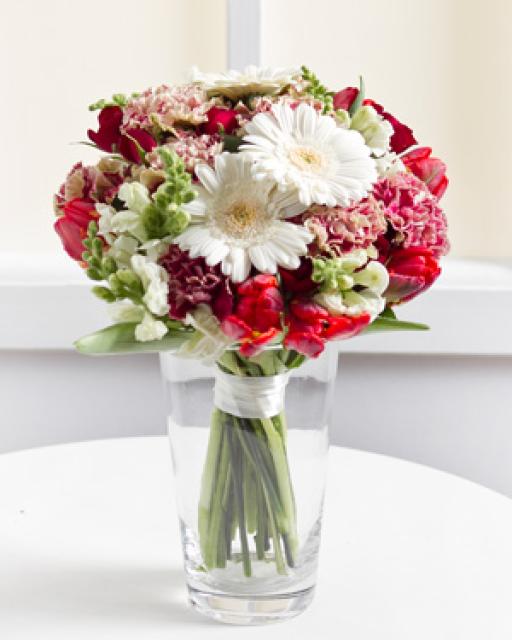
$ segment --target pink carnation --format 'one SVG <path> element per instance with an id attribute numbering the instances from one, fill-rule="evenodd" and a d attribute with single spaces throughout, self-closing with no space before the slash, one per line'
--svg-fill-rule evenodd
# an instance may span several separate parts
<path id="1" fill-rule="evenodd" d="M 176 138 L 167 143 L 165 146 L 174 150 L 179 157 L 184 161 L 186 170 L 193 174 L 196 165 L 199 163 L 206 163 L 213 167 L 215 156 L 221 153 L 223 149 L 221 138 L 218 134 L 204 134 L 198 135 L 192 131 L 187 132 L 183 131 L 179 131 Z M 147 155 L 146 158 L 152 168 L 157 169 L 163 168 L 159 154 L 154 152 Z"/>
<path id="2" fill-rule="evenodd" d="M 135 128 L 151 129 L 155 123 L 164 131 L 172 131 L 176 125 L 197 125 L 207 121 L 207 112 L 214 105 L 214 100 L 208 100 L 205 91 L 196 85 L 192 84 L 174 87 L 162 85 L 154 89 L 148 89 L 137 97 L 131 99 L 123 109 L 123 122 L 121 127 L 123 131 Z"/>
<path id="3" fill-rule="evenodd" d="M 338 256 L 357 248 L 366 248 L 373 244 L 381 234 L 385 233 L 387 226 L 382 207 L 371 197 L 348 207 L 329 207 L 314 205 L 303 215 L 304 224 L 315 237 L 315 244 L 320 252 Z"/>
<path id="4" fill-rule="evenodd" d="M 242 128 L 256 115 L 260 113 L 270 113 L 274 104 L 289 104 L 293 108 L 297 107 L 302 102 L 308 104 L 320 113 L 324 106 L 322 102 L 308 95 L 301 95 L 293 96 L 285 95 L 276 97 L 266 96 L 257 96 L 248 101 L 247 105 L 240 101 L 235 107 L 239 127 Z"/>
<path id="5" fill-rule="evenodd" d="M 77 199 L 93 202 L 110 203 L 115 196 L 119 187 L 127 177 L 128 167 L 125 163 L 109 158 L 104 158 L 95 166 L 84 166 L 80 161 L 74 165 L 55 196 L 55 206 L 57 210 L 66 202 Z"/>
<path id="6" fill-rule="evenodd" d="M 176 245 L 171 245 L 167 254 L 160 260 L 160 264 L 168 272 L 168 300 L 170 309 L 169 314 L 172 318 L 180 320 L 184 319 L 187 313 L 200 304 L 210 305 L 214 314 L 222 321 L 232 311 L 233 299 L 230 287 L 230 280 L 223 275 L 218 266 L 212 267 L 208 266 L 202 257 L 191 259 L 187 251 L 183 251 Z"/>
<path id="7" fill-rule="evenodd" d="M 423 182 L 410 173 L 398 173 L 398 174 L 380 179 L 374 187 L 373 195 L 383 206 L 386 219 L 398 236 L 393 240 L 404 248 L 413 247 L 421 247 L 430 248 L 436 257 L 446 254 L 449 249 L 449 243 L 447 237 L 447 220 L 442 210 L 439 206 L 437 198 L 433 196 Z"/>

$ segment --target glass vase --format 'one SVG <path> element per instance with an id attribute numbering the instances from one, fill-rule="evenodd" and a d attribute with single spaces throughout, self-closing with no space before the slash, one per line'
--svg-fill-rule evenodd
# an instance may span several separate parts
<path id="1" fill-rule="evenodd" d="M 254 358 L 244 359 L 235 351 L 226 352 L 219 362 L 211 366 L 165 353 L 161 354 L 161 365 L 166 394 L 169 433 L 176 484 L 186 578 L 190 601 L 198 611 L 219 621 L 238 624 L 260 624 L 291 618 L 301 613 L 313 598 L 317 570 L 328 445 L 328 423 L 337 364 L 337 350 L 328 348 L 320 358 L 303 362 L 301 357 L 279 348 L 269 348 Z"/>

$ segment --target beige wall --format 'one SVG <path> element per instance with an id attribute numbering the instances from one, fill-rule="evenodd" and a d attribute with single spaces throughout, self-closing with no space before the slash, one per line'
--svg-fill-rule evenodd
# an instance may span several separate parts
<path id="1" fill-rule="evenodd" d="M 52 215 L 51 196 L 72 164 L 79 159 L 93 162 L 98 153 L 86 147 L 69 145 L 72 141 L 85 140 L 87 128 L 94 127 L 97 115 L 87 112 L 87 104 L 116 92 L 127 92 L 166 82 L 182 81 L 192 64 L 215 69 L 226 66 L 225 0 L 88 0 L 84 3 L 65 0 L 18 0 L 0 3 L 0 77 L 2 98 L 0 102 L 0 173 L 2 185 L 0 251 L 35 251 L 44 252 L 60 250 L 58 241 L 51 227 Z"/>
<path id="2" fill-rule="evenodd" d="M 512 2 L 508 0 L 316 0 L 263 0 L 263 62 L 270 65 L 303 63 L 311 67 L 333 88 L 355 83 L 359 74 L 364 74 L 368 93 L 413 127 L 420 142 L 433 147 L 435 152 L 448 163 L 451 185 L 444 200 L 444 206 L 449 217 L 454 256 L 512 256 L 512 192 L 511 167 L 512 128 L 509 124 L 512 99 Z"/>

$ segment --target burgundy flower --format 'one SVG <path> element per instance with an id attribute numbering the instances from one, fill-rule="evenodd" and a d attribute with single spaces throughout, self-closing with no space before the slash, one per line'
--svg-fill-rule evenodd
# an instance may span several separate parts
<path id="1" fill-rule="evenodd" d="M 234 130 L 238 128 L 237 113 L 235 110 L 213 106 L 208 110 L 207 115 L 208 120 L 200 126 L 201 133 L 211 135 L 222 133 L 231 134 Z"/>
<path id="2" fill-rule="evenodd" d="M 141 161 L 139 147 L 145 152 L 149 152 L 157 146 L 155 139 L 146 131 L 142 129 L 128 129 L 125 134 L 120 136 L 118 144 L 118 150 L 121 155 L 131 162 L 139 164 Z"/>
<path id="3" fill-rule="evenodd" d="M 99 127 L 98 131 L 88 130 L 88 137 L 93 142 L 103 151 L 112 152 L 118 143 L 120 135 L 120 129 L 123 118 L 123 112 L 121 108 L 117 106 L 110 106 L 102 109 L 98 116 L 98 121 Z"/>
<path id="4" fill-rule="evenodd" d="M 340 109 L 348 111 L 359 93 L 359 89 L 355 87 L 347 87 L 334 95 L 333 100 L 333 105 L 336 110 Z"/>
<path id="5" fill-rule="evenodd" d="M 168 300 L 170 308 L 169 317 L 180 320 L 184 319 L 187 313 L 201 303 L 208 304 L 217 318 L 221 321 L 231 312 L 233 304 L 233 297 L 230 286 L 230 281 L 221 272 L 218 266 L 212 267 L 208 266 L 203 258 L 190 258 L 189 253 L 180 249 L 177 245 L 171 245 L 168 252 L 160 261 L 161 266 L 166 269 L 169 279 L 168 283 L 169 291 Z"/>
<path id="6" fill-rule="evenodd" d="M 82 254 L 85 250 L 83 245 L 83 241 L 87 235 L 88 225 L 92 220 L 97 219 L 98 215 L 92 202 L 76 198 L 63 204 L 61 207 L 62 213 L 54 224 L 54 229 L 59 236 L 65 250 L 71 258 L 77 261 L 82 261 Z"/>
<path id="7" fill-rule="evenodd" d="M 426 147 L 421 147 L 408 152 L 401 158 L 404 164 L 410 171 L 427 185 L 430 191 L 438 200 L 442 197 L 446 190 L 448 185 L 448 179 L 446 175 L 446 164 L 439 159 L 431 157 L 432 148 Z"/>
<path id="8" fill-rule="evenodd" d="M 98 119 L 99 126 L 98 131 L 88 130 L 88 137 L 93 142 L 102 150 L 110 153 L 114 152 L 118 152 L 128 160 L 135 163 L 140 163 L 141 161 L 139 150 L 139 146 L 146 152 L 151 151 L 157 144 L 154 138 L 148 132 L 143 129 L 137 128 L 131 128 L 122 133 L 121 128 L 123 117 L 123 112 L 121 108 L 117 106 L 109 106 L 102 109 L 99 114 Z"/>
<path id="9" fill-rule="evenodd" d="M 303 294 L 311 292 L 319 286 L 311 280 L 312 270 L 312 264 L 311 260 L 305 258 L 301 258 L 301 264 L 296 270 L 290 270 L 280 267 L 279 271 L 285 291 L 295 294 Z"/>
<path id="10" fill-rule="evenodd" d="M 384 295 L 389 303 L 396 304 L 410 300 L 426 290 L 431 286 L 440 274 L 441 270 L 431 250 L 423 247 L 413 247 L 393 252 L 386 265 L 390 278 L 390 283 Z"/>

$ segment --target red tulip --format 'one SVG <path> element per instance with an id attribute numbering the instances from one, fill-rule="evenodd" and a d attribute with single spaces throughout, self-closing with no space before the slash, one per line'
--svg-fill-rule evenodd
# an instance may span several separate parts
<path id="1" fill-rule="evenodd" d="M 147 152 L 152 150 L 157 144 L 153 136 L 143 129 L 132 128 L 128 130 L 123 134 L 120 129 L 123 118 L 123 112 L 121 108 L 117 106 L 109 106 L 102 109 L 99 114 L 98 119 L 99 127 L 97 132 L 89 129 L 87 133 L 90 140 L 96 144 L 102 150 L 110 153 L 118 152 L 128 160 L 135 163 L 140 163 L 141 159 L 138 146 Z"/>
<path id="2" fill-rule="evenodd" d="M 200 128 L 201 133 L 212 135 L 215 134 L 219 134 L 221 131 L 227 134 L 230 134 L 239 127 L 237 119 L 237 111 L 230 109 L 215 107 L 210 108 L 206 115 L 207 115 L 208 121 L 202 124 Z"/>
<path id="3" fill-rule="evenodd" d="M 409 152 L 401 157 L 404 164 L 410 171 L 427 185 L 432 194 L 440 200 L 447 188 L 449 182 L 446 174 L 446 164 L 439 159 L 430 157 L 432 149 L 428 147 L 420 147 Z"/>
<path id="4" fill-rule="evenodd" d="M 393 252 L 386 265 L 390 278 L 390 283 L 384 295 L 389 303 L 396 304 L 410 300 L 429 288 L 441 273 L 441 269 L 431 250 L 423 247 L 411 247 Z"/>
<path id="5" fill-rule="evenodd" d="M 77 261 L 82 261 L 82 254 L 85 250 L 82 243 L 86 236 L 89 223 L 98 217 L 93 203 L 89 201 L 78 199 L 74 199 L 65 203 L 62 207 L 63 214 L 57 220 L 54 225 L 54 228 L 61 240 L 64 248 L 70 257 Z"/>
<path id="6" fill-rule="evenodd" d="M 317 357 L 324 349 L 325 341 L 350 338 L 358 334 L 370 321 L 370 315 L 366 313 L 358 316 L 333 316 L 323 307 L 310 300 L 304 299 L 297 299 L 291 302 L 286 322 L 288 328 L 288 332 L 284 341 L 285 346 L 309 357 Z"/>
<path id="7" fill-rule="evenodd" d="M 284 307 L 276 278 L 272 275 L 260 274 L 239 285 L 237 289 L 238 298 L 234 312 L 225 318 L 221 323 L 221 327 L 225 334 L 241 343 L 240 353 L 248 358 L 260 352 L 262 348 L 276 337 L 281 330 L 281 314 Z"/>

